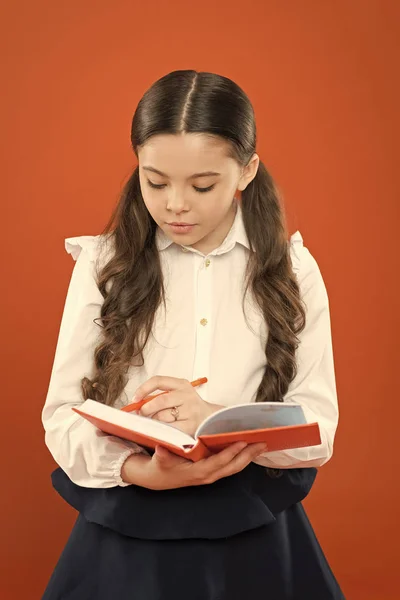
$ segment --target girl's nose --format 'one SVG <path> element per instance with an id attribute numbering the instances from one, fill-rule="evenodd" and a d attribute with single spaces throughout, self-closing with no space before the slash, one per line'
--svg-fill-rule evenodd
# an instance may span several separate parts
<path id="1" fill-rule="evenodd" d="M 184 193 L 176 191 L 175 192 L 171 191 L 168 196 L 167 203 L 167 210 L 178 214 L 183 211 L 188 209 L 187 203 L 185 200 Z"/>

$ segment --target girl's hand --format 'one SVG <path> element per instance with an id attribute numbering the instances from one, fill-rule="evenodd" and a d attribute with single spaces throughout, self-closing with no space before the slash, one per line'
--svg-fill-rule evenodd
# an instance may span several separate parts
<path id="1" fill-rule="evenodd" d="M 140 409 L 139 414 L 170 424 L 180 430 L 190 435 L 194 435 L 201 422 L 210 415 L 224 407 L 220 405 L 210 404 L 202 399 L 188 380 L 164 376 L 156 376 L 151 378 L 136 390 L 134 401 L 139 401 L 157 390 L 166 391 L 168 392 L 149 401 Z M 178 415 L 176 420 L 171 410 L 175 408 L 178 410 Z"/>
<path id="2" fill-rule="evenodd" d="M 242 470 L 259 455 L 265 451 L 266 443 L 248 444 L 241 441 L 231 445 L 220 452 L 195 463 L 172 453 L 159 445 L 152 457 L 146 457 L 142 455 L 132 455 L 124 463 L 121 474 L 124 481 L 153 490 L 164 490 L 192 486 L 210 484 L 222 478 L 235 474 Z"/>

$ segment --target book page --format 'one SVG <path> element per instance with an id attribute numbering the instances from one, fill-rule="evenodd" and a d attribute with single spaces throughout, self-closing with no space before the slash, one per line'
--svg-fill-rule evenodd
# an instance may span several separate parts
<path id="1" fill-rule="evenodd" d="M 196 438 L 202 435 L 209 435 L 239 431 L 279 427 L 292 425 L 303 424 L 307 422 L 301 406 L 293 403 L 286 403 L 265 402 L 261 403 L 254 403 L 239 405 L 222 409 L 209 417 L 199 426 L 195 436 Z"/>
<path id="2" fill-rule="evenodd" d="M 195 444 L 195 440 L 189 435 L 168 424 L 146 417 L 129 412 L 124 412 L 118 409 L 89 399 L 84 402 L 81 406 L 77 407 L 82 412 L 92 417 L 97 418 L 117 426 L 166 442 L 179 447 Z"/>

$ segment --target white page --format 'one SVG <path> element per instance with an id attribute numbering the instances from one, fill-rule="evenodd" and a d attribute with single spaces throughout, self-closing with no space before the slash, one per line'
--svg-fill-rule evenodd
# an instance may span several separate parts
<path id="1" fill-rule="evenodd" d="M 293 403 L 288 403 L 264 402 L 262 403 L 252 403 L 244 404 L 222 409 L 209 417 L 199 426 L 195 436 L 196 438 L 202 435 L 208 435 L 238 431 L 260 429 L 292 425 L 307 423 L 302 407 Z"/>
<path id="2" fill-rule="evenodd" d="M 87 414 L 136 432 L 167 442 L 179 447 L 187 445 L 192 445 L 196 442 L 191 436 L 166 423 L 162 422 L 130 412 L 121 411 L 121 410 L 89 399 L 76 408 Z"/>

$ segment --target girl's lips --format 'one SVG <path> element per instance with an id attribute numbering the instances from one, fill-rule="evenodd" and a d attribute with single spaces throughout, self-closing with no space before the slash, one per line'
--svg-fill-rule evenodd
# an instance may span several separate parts
<path id="1" fill-rule="evenodd" d="M 185 234 L 190 232 L 196 226 L 194 225 L 187 224 L 183 225 L 171 224 L 167 224 L 170 229 L 173 233 L 181 234 Z"/>

